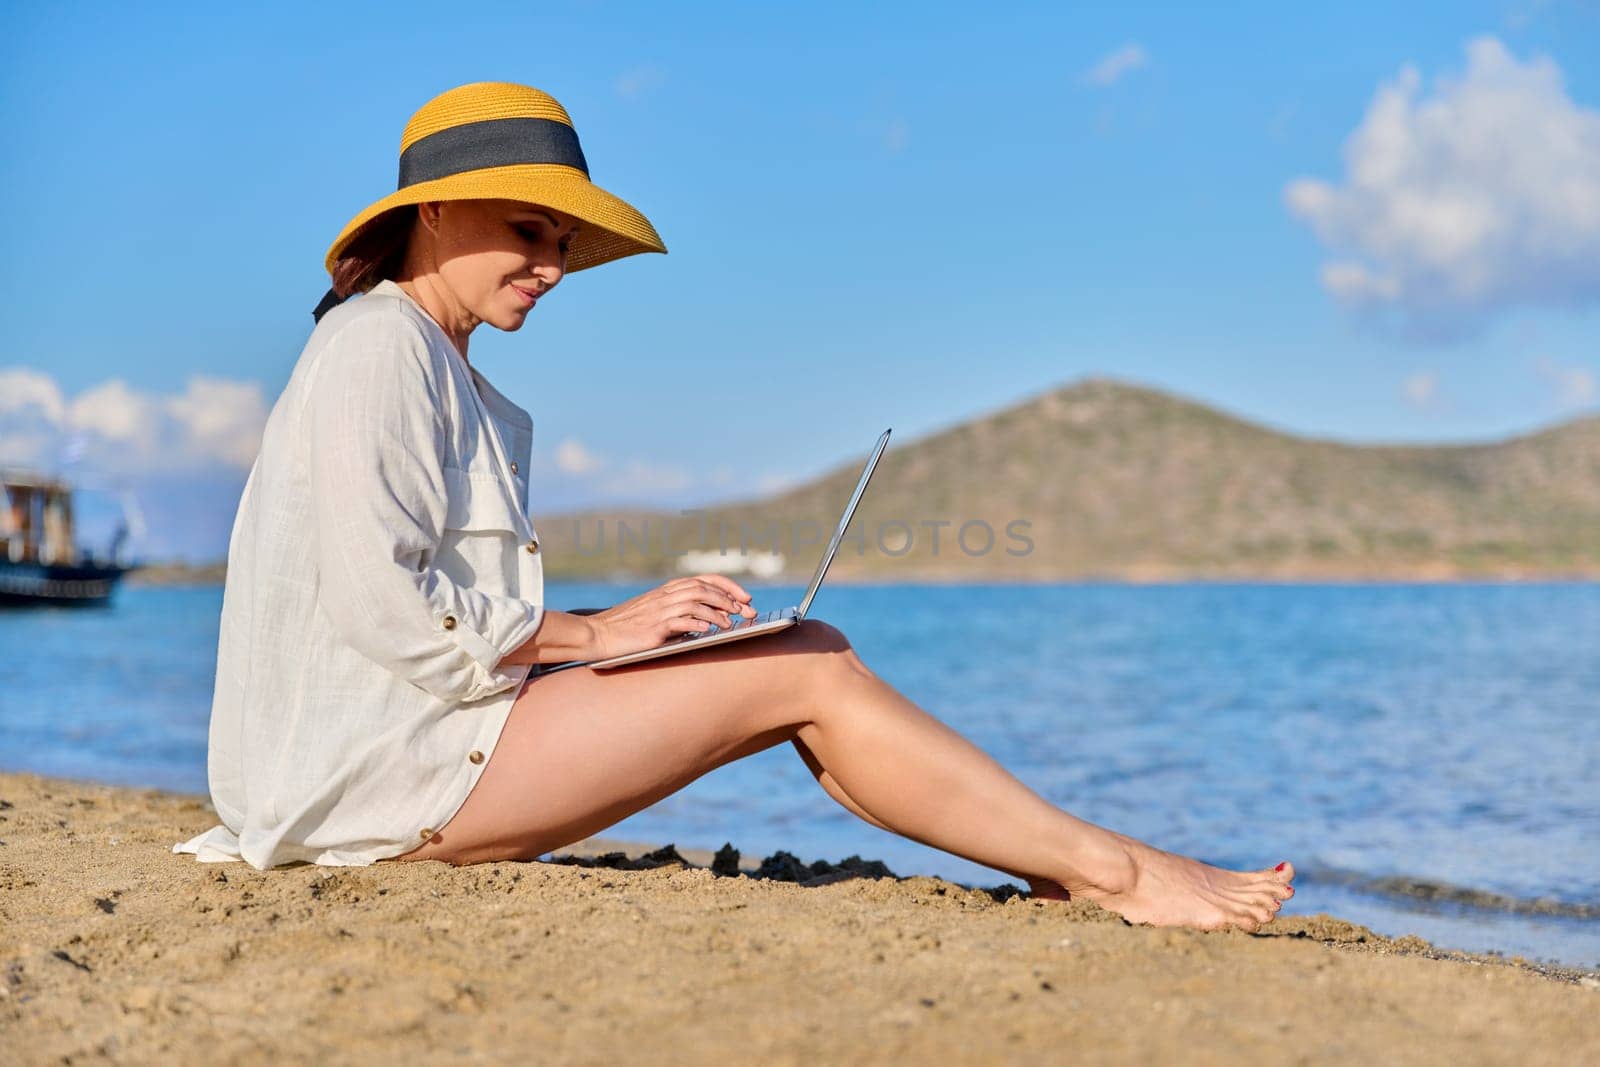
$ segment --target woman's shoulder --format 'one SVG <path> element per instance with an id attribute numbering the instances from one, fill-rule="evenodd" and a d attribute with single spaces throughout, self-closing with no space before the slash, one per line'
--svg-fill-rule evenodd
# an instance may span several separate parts
<path id="1" fill-rule="evenodd" d="M 368 290 L 333 307 L 319 320 L 296 362 L 281 400 L 298 419 L 309 406 L 332 403 L 348 406 L 341 397 L 361 395 L 361 410 L 371 414 L 408 408 L 460 411 L 462 392 L 451 354 L 435 344 L 426 324 L 416 321 L 419 310 L 406 299 Z"/>
<path id="2" fill-rule="evenodd" d="M 301 361 L 308 364 L 379 365 L 400 370 L 406 377 L 420 376 L 439 387 L 452 378 L 452 348 L 440 330 L 410 300 L 381 288 L 356 295 L 328 311 L 317 324 L 307 342 Z"/>
<path id="3" fill-rule="evenodd" d="M 324 347 L 336 341 L 390 339 L 410 343 L 420 342 L 431 349 L 433 339 L 418 309 L 406 299 L 379 287 L 349 298 L 327 312 L 315 327 L 308 342 L 308 347 Z"/>

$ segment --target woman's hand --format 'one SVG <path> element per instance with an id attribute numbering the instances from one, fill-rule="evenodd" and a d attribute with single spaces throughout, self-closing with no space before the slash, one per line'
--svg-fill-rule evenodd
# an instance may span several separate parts
<path id="1" fill-rule="evenodd" d="M 749 603 L 752 596 L 733 580 L 717 574 L 703 574 L 679 578 L 588 617 L 595 630 L 596 647 L 590 658 L 601 659 L 659 646 L 685 632 L 706 630 L 709 624 L 725 627 L 732 626 L 732 613 L 751 619 L 757 614 Z"/>

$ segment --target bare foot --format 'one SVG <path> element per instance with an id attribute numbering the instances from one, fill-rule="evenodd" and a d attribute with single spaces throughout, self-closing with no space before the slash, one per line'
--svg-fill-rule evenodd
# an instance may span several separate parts
<path id="1" fill-rule="evenodd" d="M 1109 864 L 1107 869 L 1086 874 L 1082 879 L 1028 879 L 1034 896 L 1044 899 L 1068 899 L 1075 893 L 1121 915 L 1130 922 L 1162 926 L 1180 926 L 1208 930 L 1235 927 L 1254 932 L 1276 915 L 1283 901 L 1293 895 L 1294 866 L 1286 861 L 1275 868 L 1246 872 L 1223 869 L 1153 847 L 1121 834 L 1111 833 L 1127 852 L 1128 864 Z"/>

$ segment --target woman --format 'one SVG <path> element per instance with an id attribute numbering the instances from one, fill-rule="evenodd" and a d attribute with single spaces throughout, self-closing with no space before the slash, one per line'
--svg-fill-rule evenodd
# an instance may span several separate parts
<path id="1" fill-rule="evenodd" d="M 480 323 L 513 332 L 567 272 L 664 247 L 651 224 L 628 204 L 593 184 L 567 112 L 544 92 L 510 83 L 478 83 L 447 91 L 416 112 L 402 137 L 399 188 L 355 217 L 327 253 L 334 288 L 314 313 L 319 321 L 270 420 L 242 499 L 230 546 L 208 762 L 211 792 L 223 824 L 174 848 L 208 862 L 364 864 L 393 859 L 464 863 L 534 858 L 602 830 L 727 762 L 788 741 L 831 797 L 867 822 L 1008 873 L 1052 900 L 1079 894 L 1138 923 L 1255 930 L 1292 894 L 1290 866 L 1242 872 L 1214 868 L 1083 821 L 1047 803 L 977 748 L 876 677 L 837 628 L 813 618 L 779 633 L 601 673 L 582 666 L 541 674 L 539 666 L 622 654 L 755 613 L 742 586 L 717 574 L 681 578 L 592 615 L 545 609 L 541 549 L 524 504 L 532 422 L 470 365 L 469 337 Z"/>

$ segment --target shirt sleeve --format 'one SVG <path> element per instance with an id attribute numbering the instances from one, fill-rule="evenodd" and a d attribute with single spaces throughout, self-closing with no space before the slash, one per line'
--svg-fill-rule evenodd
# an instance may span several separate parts
<path id="1" fill-rule="evenodd" d="M 476 700 L 516 685 L 526 671 L 499 668 L 502 658 L 530 638 L 544 620 L 543 604 L 490 594 L 457 583 L 433 565 L 448 511 L 446 396 L 424 338 L 412 322 L 391 316 L 363 315 L 342 326 L 319 358 L 305 413 L 320 607 L 346 642 L 405 681 L 449 703 Z"/>

